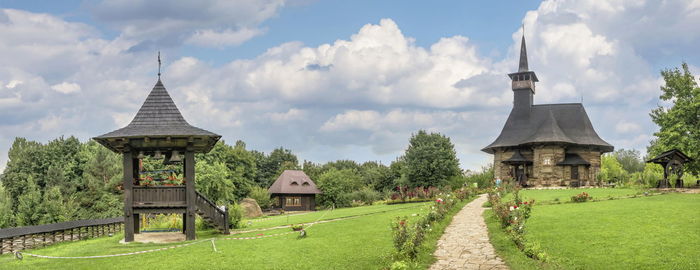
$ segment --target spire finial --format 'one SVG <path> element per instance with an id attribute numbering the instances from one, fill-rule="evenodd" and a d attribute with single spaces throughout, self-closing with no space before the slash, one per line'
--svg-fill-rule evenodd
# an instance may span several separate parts
<path id="1" fill-rule="evenodd" d="M 161 73 L 161 64 L 160 51 L 158 51 L 158 78 L 160 81 Z"/>
<path id="2" fill-rule="evenodd" d="M 522 33 L 521 47 L 520 56 L 519 67 L 518 72 L 529 71 L 527 59 L 526 45 L 524 36 L 525 32 L 524 27 L 524 23 L 522 26 L 523 34 Z"/>

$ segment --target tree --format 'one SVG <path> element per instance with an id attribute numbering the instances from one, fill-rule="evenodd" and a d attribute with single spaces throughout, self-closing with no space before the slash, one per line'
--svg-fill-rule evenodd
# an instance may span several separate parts
<path id="1" fill-rule="evenodd" d="M 624 182 L 628 179 L 628 175 L 622 166 L 618 161 L 614 154 L 606 154 L 601 157 L 601 168 L 598 176 L 602 181 L 607 182 Z"/>
<path id="2" fill-rule="evenodd" d="M 8 194 L 4 189 L 2 185 L 0 185 L 0 228 L 6 228 L 15 226 L 15 219 L 12 208 L 12 201 L 8 195 Z"/>
<path id="3" fill-rule="evenodd" d="M 41 216 L 40 224 L 44 224 L 62 222 L 71 220 L 73 218 L 70 214 L 70 211 L 67 211 L 63 198 L 60 188 L 58 186 L 54 186 L 45 192 L 43 198 L 41 206 L 42 218 Z"/>
<path id="4" fill-rule="evenodd" d="M 18 203 L 16 215 L 16 224 L 19 226 L 28 226 L 35 225 L 39 225 L 42 217 L 41 204 L 42 198 L 41 193 L 38 187 L 34 182 L 33 178 L 31 177 L 27 180 L 27 184 L 25 192 L 18 198 Z"/>
<path id="5" fill-rule="evenodd" d="M 408 183 L 412 187 L 424 187 L 433 186 L 437 187 L 444 186 L 450 178 L 460 174 L 459 161 L 456 156 L 454 146 L 448 137 L 438 133 L 428 133 L 421 129 L 417 134 L 414 134 L 410 140 L 409 145 L 405 153 L 405 173 Z"/>
<path id="6" fill-rule="evenodd" d="M 260 152 L 255 151 L 252 153 L 257 164 L 258 174 L 255 181 L 259 186 L 267 188 L 272 184 L 281 173 L 281 168 L 284 166 L 288 168 L 298 168 L 298 158 L 291 151 L 291 150 L 280 147 L 275 149 L 267 156 Z"/>
<path id="7" fill-rule="evenodd" d="M 197 175 L 195 179 L 197 188 L 203 195 L 219 205 L 227 205 L 235 201 L 235 187 L 228 169 L 222 162 L 216 162 L 212 164 L 204 162 L 198 162 L 195 169 Z"/>
<path id="8" fill-rule="evenodd" d="M 622 149 L 618 149 L 613 154 L 624 170 L 630 173 L 640 172 L 644 170 L 645 162 L 641 159 L 641 155 L 639 151 L 634 149 L 628 150 Z"/>
<path id="9" fill-rule="evenodd" d="M 660 95 L 660 99 L 672 103 L 671 107 L 667 107 L 659 106 L 650 113 L 652 119 L 659 127 L 659 131 L 654 133 L 655 139 L 652 140 L 647 151 L 652 157 L 670 149 L 679 149 L 691 157 L 695 158 L 695 161 L 685 164 L 685 169 L 696 174 L 700 173 L 700 88 L 693 74 L 691 74 L 686 63 L 682 63 L 681 68 L 667 69 L 660 72 L 665 81 L 665 85 L 661 87 L 662 94 Z"/>
<path id="10" fill-rule="evenodd" d="M 386 166 L 373 161 L 363 163 L 360 167 L 360 173 L 363 179 L 364 184 L 371 187 L 375 190 L 379 191 L 390 190 L 394 188 L 394 180 L 393 175 L 390 168 Z"/>
<path id="11" fill-rule="evenodd" d="M 355 190 L 359 190 L 362 185 L 362 179 L 356 170 L 347 169 L 339 170 L 332 168 L 322 174 L 321 174 L 316 182 L 319 188 L 323 193 L 319 195 L 319 204 L 326 207 L 334 206 L 337 207 L 343 207 L 350 206 L 350 201 L 348 195 Z"/>
<path id="12" fill-rule="evenodd" d="M 221 163 L 226 166 L 229 179 L 235 187 L 233 195 L 235 199 L 240 199 L 248 196 L 250 192 L 251 187 L 257 183 L 254 182 L 259 172 L 256 162 L 256 158 L 254 153 L 245 149 L 245 144 L 241 141 L 237 141 L 234 147 L 228 145 L 223 141 L 219 141 L 208 154 L 197 154 L 197 164 L 204 163 L 211 165 L 217 163 Z"/>

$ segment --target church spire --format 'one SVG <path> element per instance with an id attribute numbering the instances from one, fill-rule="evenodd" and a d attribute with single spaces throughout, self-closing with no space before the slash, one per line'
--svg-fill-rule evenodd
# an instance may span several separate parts
<path id="1" fill-rule="evenodd" d="M 524 25 L 523 28 L 523 33 L 521 43 L 520 55 L 519 66 L 518 72 L 522 72 L 529 71 L 528 64 L 527 56 L 526 45 L 524 34 Z"/>

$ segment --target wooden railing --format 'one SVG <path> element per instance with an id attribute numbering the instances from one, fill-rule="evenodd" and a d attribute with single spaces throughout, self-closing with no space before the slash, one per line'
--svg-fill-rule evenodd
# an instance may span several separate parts
<path id="1" fill-rule="evenodd" d="M 186 207 L 186 191 L 185 186 L 160 186 L 158 187 L 133 187 L 133 207 Z"/>
<path id="2" fill-rule="evenodd" d="M 225 234 L 229 234 L 229 221 L 228 212 L 225 206 L 223 208 L 220 208 L 214 203 L 197 191 L 196 192 L 196 198 L 195 202 L 198 214 L 200 214 L 203 218 L 211 223 L 215 226 Z"/>
<path id="3" fill-rule="evenodd" d="M 119 232 L 123 229 L 124 217 L 87 220 L 81 220 L 32 226 L 19 227 L 0 229 L 0 254 L 9 253 L 22 250 L 45 246 L 64 241 L 73 241 L 113 234 Z"/>

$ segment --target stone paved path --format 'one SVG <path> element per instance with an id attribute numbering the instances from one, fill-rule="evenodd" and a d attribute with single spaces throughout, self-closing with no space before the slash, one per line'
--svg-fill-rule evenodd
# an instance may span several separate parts
<path id="1" fill-rule="evenodd" d="M 508 269 L 505 263 L 497 256 L 493 247 L 489 241 L 487 229 L 486 225 L 482 216 L 485 208 L 482 207 L 483 203 L 487 201 L 487 195 L 484 194 L 479 197 L 467 205 L 457 214 L 453 217 L 453 221 L 446 229 L 444 233 L 438 242 L 438 247 L 434 254 L 438 260 L 430 267 L 431 270 L 454 269 Z"/>

